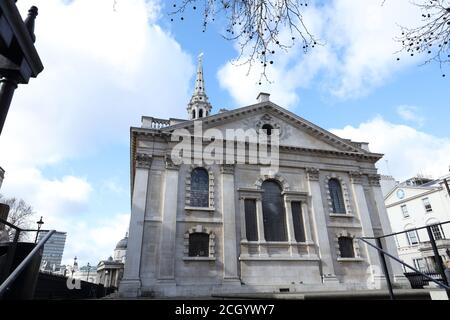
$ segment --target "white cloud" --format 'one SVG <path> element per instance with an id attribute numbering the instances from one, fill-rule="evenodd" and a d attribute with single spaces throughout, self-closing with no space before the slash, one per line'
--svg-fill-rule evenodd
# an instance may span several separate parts
<path id="1" fill-rule="evenodd" d="M 375 118 L 362 124 L 357 127 L 347 126 L 342 129 L 331 129 L 333 133 L 341 137 L 351 139 L 355 141 L 365 141 L 370 143 L 369 147 L 372 152 L 378 152 L 386 154 L 384 159 L 388 160 L 390 172 L 387 171 L 387 167 L 382 159 L 378 164 L 379 168 L 383 174 L 391 174 L 398 180 L 405 180 L 419 173 L 431 176 L 435 178 L 447 174 L 450 163 L 450 139 L 438 137 L 419 131 L 409 126 L 391 123 L 385 120 L 380 115 Z"/>
<path id="2" fill-rule="evenodd" d="M 183 116 L 189 95 L 189 81 L 195 70 L 190 56 L 184 52 L 168 31 L 162 29 L 157 23 L 159 13 L 159 0 L 135 0 L 117 1 L 116 11 L 111 0 L 76 0 L 72 1 L 56 0 L 20 0 L 17 4 L 23 16 L 32 5 L 39 6 L 39 15 L 36 22 L 36 46 L 46 69 L 36 79 L 32 79 L 27 86 L 18 86 L 0 140 L 0 165 L 8 172 L 1 191 L 6 195 L 22 197 L 44 216 L 47 227 L 53 227 L 70 234 L 67 246 L 68 252 L 75 252 L 76 248 L 94 247 L 89 251 L 91 255 L 105 254 L 99 250 L 106 248 L 107 244 L 96 249 L 96 233 L 104 235 L 104 229 L 97 229 L 96 222 L 111 231 L 108 241 L 109 246 L 123 237 L 122 224 L 98 221 L 93 217 L 84 215 L 89 211 L 94 181 L 72 174 L 55 179 L 45 176 L 43 168 L 54 168 L 64 160 L 84 157 L 100 154 L 105 147 L 114 144 L 129 144 L 129 126 L 140 125 L 140 115 L 171 116 Z M 81 218 L 87 222 L 82 228 L 74 228 Z M 120 233 L 119 238 L 112 239 L 116 226 Z M 77 244 L 70 241 L 77 238 Z M 113 245 L 107 252 L 114 250 Z"/>
<path id="3" fill-rule="evenodd" d="M 399 48 L 399 43 L 394 40 L 400 33 L 400 25 L 413 26 L 420 18 L 419 10 L 408 0 L 385 1 L 377 0 L 356 1 L 350 0 L 333 0 L 324 5 L 309 6 L 304 15 L 309 30 L 317 37 L 323 46 L 317 46 L 305 56 L 297 46 L 286 53 L 278 52 L 274 66 L 268 70 L 268 76 L 272 83 L 261 87 L 257 85 L 261 66 L 255 66 L 247 77 L 247 66 L 235 68 L 228 62 L 218 73 L 218 79 L 238 103 L 247 104 L 255 101 L 255 94 L 262 89 L 273 93 L 275 100 L 285 107 L 293 106 L 299 99 L 295 91 L 299 88 L 308 87 L 312 81 L 318 81 L 325 91 L 339 98 L 351 98 L 366 94 L 387 81 L 397 71 L 418 61 L 418 57 L 396 61 L 395 53 Z"/>
<path id="4" fill-rule="evenodd" d="M 398 106 L 396 110 L 398 115 L 404 120 L 406 121 L 413 122 L 419 125 L 419 126 L 423 126 L 425 122 L 425 118 L 424 117 L 420 115 L 420 111 L 418 107 L 405 105 L 400 105 L 402 106 Z"/>

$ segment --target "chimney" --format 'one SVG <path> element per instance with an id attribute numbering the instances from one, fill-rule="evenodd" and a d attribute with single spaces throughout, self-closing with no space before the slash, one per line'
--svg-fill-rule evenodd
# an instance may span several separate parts
<path id="1" fill-rule="evenodd" d="M 270 94 L 268 93 L 260 92 L 257 98 L 257 99 L 259 103 L 268 102 L 270 101 Z"/>

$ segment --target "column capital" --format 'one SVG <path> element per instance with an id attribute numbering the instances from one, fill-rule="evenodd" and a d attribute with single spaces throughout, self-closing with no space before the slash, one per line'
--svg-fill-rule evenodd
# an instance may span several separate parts
<path id="1" fill-rule="evenodd" d="M 349 174 L 351 183 L 354 184 L 361 184 L 362 182 L 362 173 L 358 171 L 350 171 Z"/>
<path id="2" fill-rule="evenodd" d="M 176 165 L 173 161 L 170 155 L 170 154 L 165 156 L 165 168 L 168 170 L 177 170 L 179 169 L 179 165 Z"/>
<path id="3" fill-rule="evenodd" d="M 381 176 L 378 174 L 370 174 L 368 175 L 369 185 L 372 186 L 378 186 L 379 188 L 380 184 Z"/>
<path id="4" fill-rule="evenodd" d="M 136 162 L 136 168 L 150 169 L 152 161 L 152 156 L 147 154 L 141 153 L 137 153 L 136 156 L 135 160 Z"/>
<path id="5" fill-rule="evenodd" d="M 234 174 L 235 165 L 231 164 L 223 164 L 220 166 L 220 170 L 221 174 Z"/>
<path id="6" fill-rule="evenodd" d="M 312 168 L 306 168 L 307 178 L 310 181 L 319 181 L 319 177 L 320 171 L 318 168 L 314 168 L 310 167 Z"/>

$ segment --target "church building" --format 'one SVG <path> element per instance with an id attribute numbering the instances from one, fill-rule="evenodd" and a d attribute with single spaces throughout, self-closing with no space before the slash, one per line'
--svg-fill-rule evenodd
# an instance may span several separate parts
<path id="1" fill-rule="evenodd" d="M 121 297 L 206 297 L 219 294 L 331 291 L 376 289 L 385 286 L 377 251 L 368 247 L 356 238 L 392 233 L 380 186 L 380 177 L 375 166 L 383 155 L 370 152 L 367 143 L 356 142 L 341 138 L 298 116 L 271 101 L 268 93 L 260 93 L 255 104 L 214 114 L 206 94 L 201 57 L 196 76 L 195 90 L 187 108 L 188 120 L 174 119 L 160 119 L 143 116 L 141 127 L 131 127 L 131 217 L 124 275 L 119 287 Z M 250 152 L 269 148 L 277 158 L 275 167 L 251 161 Z M 172 156 L 181 139 L 193 144 L 192 161 L 180 161 Z M 400 265 L 387 261 L 394 286 L 408 286 Z M 229 138 L 229 132 L 256 132 L 257 137 L 240 142 Z M 213 157 L 201 157 L 196 144 L 206 148 L 214 140 L 216 148 Z M 396 254 L 395 240 L 386 240 L 384 247 L 389 253 Z M 214 133 L 214 139 L 199 135 L 198 126 L 205 132 Z M 191 154 L 183 150 L 183 160 L 191 160 Z M 249 148 L 249 153 L 239 157 L 242 147 Z M 216 161 L 221 154 L 227 160 Z M 224 148 L 217 148 L 218 143 L 223 143 Z"/>

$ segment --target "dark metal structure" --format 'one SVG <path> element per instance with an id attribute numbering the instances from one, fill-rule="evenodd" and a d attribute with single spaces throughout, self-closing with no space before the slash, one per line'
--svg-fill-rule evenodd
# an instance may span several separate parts
<path id="1" fill-rule="evenodd" d="M 19 84 L 27 84 L 32 76 L 34 79 L 44 68 L 34 45 L 36 39 L 34 32 L 35 20 L 38 14 L 38 8 L 34 6 L 30 8 L 27 18 L 23 21 L 14 0 L 1 0 L 0 3 L 0 134 L 1 134 L 8 112 L 15 90 Z"/>
<path id="2" fill-rule="evenodd" d="M 406 268 L 413 270 L 416 276 L 420 276 L 422 283 L 426 280 L 436 283 L 440 287 L 447 290 L 448 296 L 450 292 L 450 286 L 444 271 L 442 259 L 438 251 L 436 240 L 432 231 L 432 226 L 439 226 L 450 223 L 450 221 L 427 226 L 381 236 L 377 237 L 365 237 L 357 238 L 371 247 L 377 250 L 380 258 L 382 270 L 384 274 L 391 299 L 394 300 L 395 298 L 392 284 L 388 268 L 387 269 L 386 257 L 387 257 L 401 264 Z M 426 229 L 428 234 L 430 243 L 433 250 L 438 276 L 435 274 L 425 273 L 411 266 L 383 249 L 382 240 L 388 237 L 406 233 L 412 231 L 418 232 L 416 231 Z M 412 278 L 412 273 L 405 273 L 409 280 Z M 416 286 L 417 279 L 414 279 L 412 283 L 412 287 Z M 371 243 L 369 240 L 375 240 L 376 244 Z"/>

